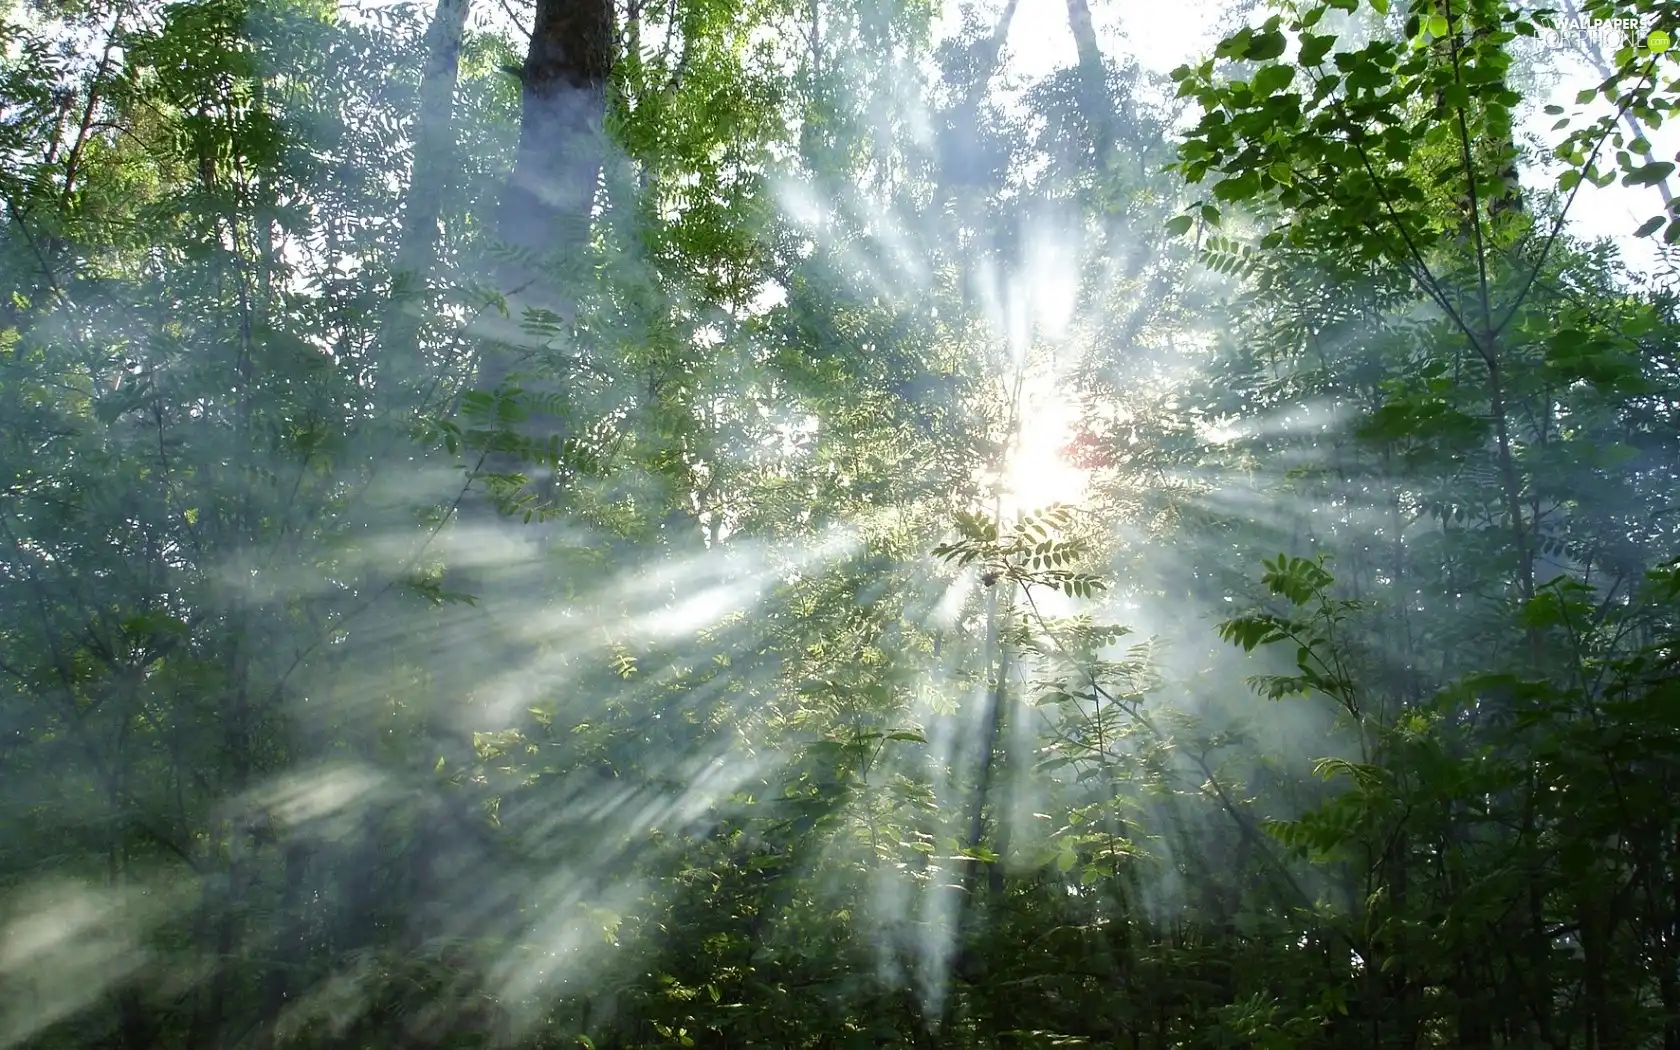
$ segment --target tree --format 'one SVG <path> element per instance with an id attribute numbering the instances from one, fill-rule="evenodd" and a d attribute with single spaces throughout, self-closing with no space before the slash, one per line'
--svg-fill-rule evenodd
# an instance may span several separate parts
<path id="1" fill-rule="evenodd" d="M 358 15 L 313 4 L 195 0 L 165 8 L 58 6 L 9 23 L 0 80 L 0 268 L 12 292 L 0 324 L 0 1015 L 5 1045 L 252 1047 L 1339 1047 L 1680 1046 L 1675 929 L 1675 298 L 1558 222 L 1583 183 L 1665 178 L 1625 135 L 1666 113 L 1671 89 L 1648 50 L 1618 52 L 1561 151 L 1574 167 L 1554 193 L 1512 146 L 1509 48 L 1542 17 L 1492 4 L 1305 8 L 1237 27 L 1168 104 L 1076 5 L 1067 68 L 1017 86 L 1003 45 L 1016 8 L 970 12 L 944 42 L 926 5 L 690 2 L 669 6 L 538 3 L 532 27 L 470 28 L 466 4 Z M 1077 505 L 1012 506 L 1042 435 L 1065 413 L 1089 484 Z"/>

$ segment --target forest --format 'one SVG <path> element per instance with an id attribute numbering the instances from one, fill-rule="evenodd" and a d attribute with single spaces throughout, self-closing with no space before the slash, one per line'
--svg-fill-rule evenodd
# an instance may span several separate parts
<path id="1" fill-rule="evenodd" d="M 1663 127 L 1680 99 L 1680 0 L 1207 0 L 1185 5 L 1045 0 L 0 0 L 0 1050 L 639 1050 L 643 1049 L 1680 1050 L 1680 182 Z M 1608 227 L 1578 216 L 1610 199 Z"/>

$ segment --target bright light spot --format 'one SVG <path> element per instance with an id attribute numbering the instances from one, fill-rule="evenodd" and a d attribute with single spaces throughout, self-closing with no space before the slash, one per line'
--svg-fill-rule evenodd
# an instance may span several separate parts
<path id="1" fill-rule="evenodd" d="M 1087 473 L 1068 462 L 1062 451 L 1072 439 L 1078 408 L 1068 401 L 1053 380 L 1023 383 L 1021 398 L 1018 436 L 1010 451 L 1004 477 L 1005 501 L 1017 512 L 1039 509 L 1055 503 L 1077 503 L 1084 495 L 1088 479 Z"/>
<path id="2" fill-rule="evenodd" d="M 1242 438 L 1245 432 L 1236 421 L 1208 422 L 1204 421 L 1197 426 L 1198 436 L 1207 443 L 1219 445 L 1232 443 Z"/>

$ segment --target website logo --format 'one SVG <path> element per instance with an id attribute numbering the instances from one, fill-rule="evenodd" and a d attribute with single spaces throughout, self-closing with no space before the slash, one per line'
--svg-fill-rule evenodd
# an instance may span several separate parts
<path id="1" fill-rule="evenodd" d="M 1634 17 L 1601 18 L 1579 17 L 1558 19 L 1553 27 L 1538 27 L 1538 41 L 1544 46 L 1555 49 L 1572 49 L 1585 45 L 1595 45 L 1604 52 L 1613 53 L 1624 48 L 1644 49 L 1656 55 L 1668 50 L 1673 43 L 1668 32 L 1654 27 L 1654 14 Z"/>

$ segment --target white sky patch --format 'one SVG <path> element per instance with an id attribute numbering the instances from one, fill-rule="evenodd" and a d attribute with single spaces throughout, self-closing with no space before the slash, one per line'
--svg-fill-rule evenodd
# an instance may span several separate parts
<path id="1" fill-rule="evenodd" d="M 1655 246 L 1660 236 L 1638 240 L 1630 235 L 1636 226 L 1665 209 L 1657 187 L 1624 187 L 1618 181 L 1603 188 L 1584 184 L 1569 211 L 1569 229 L 1579 237 L 1612 237 L 1630 268 L 1648 273 L 1658 267 L 1658 257 Z M 1562 106 L 1570 115 L 1581 109 L 1574 101 L 1580 91 L 1596 86 L 1600 79 L 1584 60 L 1570 53 L 1555 53 L 1557 84 L 1525 101 L 1518 134 L 1536 136 L 1543 142 L 1553 146 L 1572 130 L 1551 130 L 1559 118 L 1543 113 L 1546 104 Z M 1657 130 L 1645 129 L 1655 160 L 1675 160 L 1680 146 L 1680 129 L 1671 123 Z M 1528 183 L 1554 185 L 1562 165 L 1550 161 L 1543 167 L 1530 167 Z M 1675 76 L 1675 59 L 1672 50 L 1664 59 L 1658 75 L 1664 80 Z M 1600 165 L 1614 164 L 1614 149 L 1608 141 L 1600 155 Z M 1585 110 L 1594 117 L 1608 110 L 1607 104 L 1599 100 Z M 1583 125 L 1585 120 L 1576 120 L 1570 127 Z"/>
<path id="2" fill-rule="evenodd" d="M 1169 5 L 1097 0 L 1090 7 L 1099 40 L 1111 62 L 1135 61 L 1147 73 L 1163 73 L 1211 53 L 1221 31 L 1237 28 L 1226 15 L 1229 5 L 1219 0 L 1183 0 Z M 1624 187 L 1618 182 L 1603 188 L 1584 186 L 1569 210 L 1568 229 L 1578 237 L 1612 237 L 1631 269 L 1650 272 L 1658 263 L 1652 239 L 1636 240 L 1630 232 L 1642 222 L 1664 209 L 1655 187 Z M 1008 39 L 1002 73 L 1005 81 L 1035 80 L 1077 61 L 1065 0 L 1020 0 Z M 1569 130 L 1552 131 L 1557 118 L 1544 113 L 1545 105 L 1560 105 L 1573 114 L 1578 108 L 1573 100 L 1580 91 L 1596 85 L 1598 79 L 1583 60 L 1564 51 L 1552 54 L 1556 77 L 1550 87 L 1529 97 L 1520 109 L 1518 133 L 1554 146 Z M 1671 125 L 1648 134 L 1656 160 L 1674 159 L 1680 146 L 1680 130 Z M 1526 182 L 1537 188 L 1554 186 L 1559 167 L 1530 161 Z M 958 5 L 949 3 L 937 31 L 956 26 Z M 984 7 L 981 19 L 996 22 L 1003 0 L 995 0 Z M 1257 23 L 1268 17 L 1272 9 L 1262 6 L 1251 19 Z M 1614 152 L 1607 147 L 1600 160 L 1611 161 Z"/>

